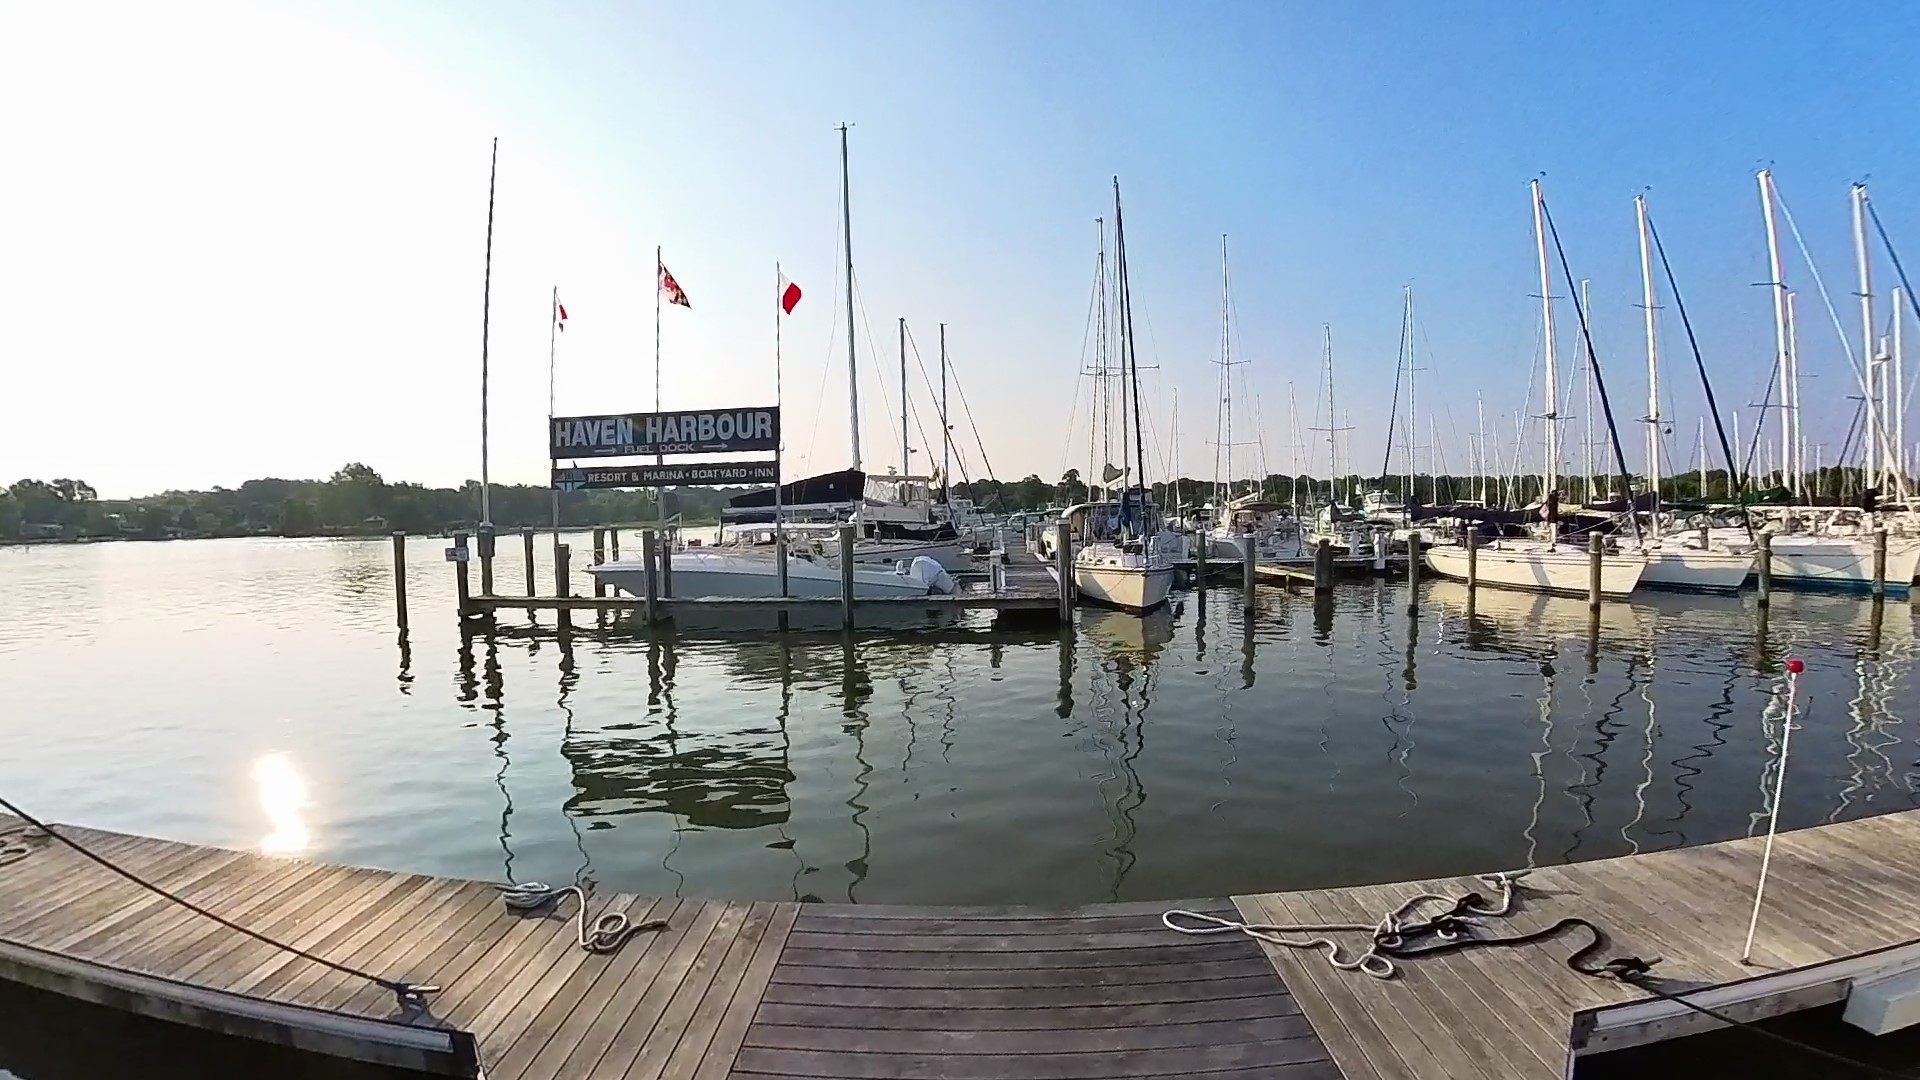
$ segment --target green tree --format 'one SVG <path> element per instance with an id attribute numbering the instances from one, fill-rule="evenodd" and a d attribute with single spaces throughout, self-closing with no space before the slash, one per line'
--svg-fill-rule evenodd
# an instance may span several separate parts
<path id="1" fill-rule="evenodd" d="M 20 501 L 9 492 L 0 491 L 0 538 L 15 538 L 19 536 L 25 520 Z"/>

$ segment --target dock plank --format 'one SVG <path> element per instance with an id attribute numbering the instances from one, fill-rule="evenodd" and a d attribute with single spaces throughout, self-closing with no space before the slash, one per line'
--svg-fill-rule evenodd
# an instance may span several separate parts
<path id="1" fill-rule="evenodd" d="M 728 1001 L 716 1027 L 706 1055 L 699 1061 L 692 1075 L 693 1080 L 721 1080 L 733 1070 L 747 1032 L 764 1006 L 763 996 L 802 905 L 783 902 L 775 905 L 766 930 L 755 947 L 740 981 Z"/>

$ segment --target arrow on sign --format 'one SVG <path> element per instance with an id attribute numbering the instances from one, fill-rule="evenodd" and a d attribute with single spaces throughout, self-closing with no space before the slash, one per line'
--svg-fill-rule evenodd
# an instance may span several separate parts
<path id="1" fill-rule="evenodd" d="M 587 478 L 585 471 L 576 468 L 560 472 L 555 478 L 555 487 L 561 491 L 577 491 L 586 486 Z"/>

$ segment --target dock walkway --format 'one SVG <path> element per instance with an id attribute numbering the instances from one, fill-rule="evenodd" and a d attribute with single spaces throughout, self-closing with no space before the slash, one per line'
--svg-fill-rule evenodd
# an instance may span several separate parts
<path id="1" fill-rule="evenodd" d="M 595 896 L 591 907 L 667 924 L 606 955 L 576 947 L 573 900 L 534 916 L 505 910 L 492 884 L 313 863 L 59 825 L 58 831 L 141 876 L 261 933 L 384 978 L 440 987 L 419 1011 L 403 1008 L 390 991 L 243 936 L 146 891 L 42 836 L 23 859 L 0 863 L 0 977 L 151 1016 L 341 1056 L 495 1080 L 556 1080 L 563 1077 L 1097 1080 L 1106 1077 L 1207 1076 L 1208 1080 L 1568 1076 L 1573 1055 L 1698 1030 L 1699 1015 L 1627 985 L 1578 976 L 1564 964 L 1580 937 L 1409 961 L 1387 982 L 1330 968 L 1321 953 L 1265 946 L 1237 933 L 1196 939 L 1164 929 L 1159 913 L 1174 905 L 1257 922 L 1371 922 L 1417 890 L 1455 895 L 1484 886 L 1471 878 L 1246 896 L 1197 902 L 1110 904 L 1071 909 L 931 908 L 685 900 L 618 893 Z M 1784 834 L 1777 844 L 1754 968 L 1737 960 L 1760 849 L 1754 839 L 1543 870 L 1529 876 L 1518 912 L 1488 929 L 1503 934 L 1581 915 L 1603 925 L 1621 950 L 1663 958 L 1654 972 L 1704 1002 L 1750 1018 L 1842 1000 L 1854 982 L 1920 964 L 1920 810 Z"/>

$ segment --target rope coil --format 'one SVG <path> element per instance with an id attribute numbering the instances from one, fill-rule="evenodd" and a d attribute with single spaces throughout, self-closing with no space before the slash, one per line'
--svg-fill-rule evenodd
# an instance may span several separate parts
<path id="1" fill-rule="evenodd" d="M 641 933 L 662 931 L 669 927 L 668 920 L 658 919 L 633 924 L 626 912 L 605 911 L 589 925 L 587 921 L 588 896 L 586 889 L 579 885 L 557 888 L 535 881 L 497 886 L 504 906 L 511 911 L 529 913 L 557 905 L 559 900 L 570 894 L 578 899 L 578 909 L 575 917 L 577 946 L 591 953 L 605 954 L 617 951 L 631 938 Z"/>
<path id="2" fill-rule="evenodd" d="M 1454 897 L 1426 892 L 1408 898 L 1376 923 L 1263 924 L 1243 922 L 1182 909 L 1162 913 L 1162 924 L 1175 932 L 1195 936 L 1238 932 L 1257 940 L 1285 948 L 1323 951 L 1331 967 L 1344 971 L 1359 971 L 1378 979 L 1393 979 L 1398 971 L 1390 956 L 1402 955 L 1410 938 L 1431 936 L 1450 943 L 1467 933 L 1466 917 L 1501 917 L 1513 911 L 1516 883 L 1530 871 L 1522 870 L 1478 875 L 1478 880 L 1499 892 L 1497 902 L 1489 904 L 1477 891 Z M 1336 933 L 1362 933 L 1370 935 L 1367 947 L 1354 956 L 1344 956 L 1342 943 L 1327 935 Z M 1436 902 L 1446 904 L 1447 908 L 1423 917 L 1418 914 L 1422 905 Z M 1282 936 L 1290 934 L 1312 934 L 1306 938 Z"/>

